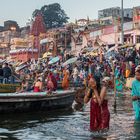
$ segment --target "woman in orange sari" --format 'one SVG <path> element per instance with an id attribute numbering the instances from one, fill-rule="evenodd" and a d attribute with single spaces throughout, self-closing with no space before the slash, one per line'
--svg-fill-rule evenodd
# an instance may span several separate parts
<path id="1" fill-rule="evenodd" d="M 67 89 L 69 88 L 69 71 L 65 69 L 63 71 L 63 75 L 62 88 L 66 90 Z"/>

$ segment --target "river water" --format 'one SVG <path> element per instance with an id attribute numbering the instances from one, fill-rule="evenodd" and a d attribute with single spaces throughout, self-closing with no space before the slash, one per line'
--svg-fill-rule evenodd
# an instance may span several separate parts
<path id="1" fill-rule="evenodd" d="M 132 110 L 132 107 L 130 97 L 124 96 L 118 97 L 117 102 L 117 111 L 115 114 L 113 108 L 114 101 L 113 96 L 109 96 L 109 107 L 111 114 L 110 129 L 108 132 L 104 133 L 91 133 L 89 130 L 89 105 L 83 108 L 78 107 L 80 106 L 73 105 L 75 109 L 73 109 L 69 111 L 61 111 L 57 112 L 55 111 L 50 113 L 46 112 L 39 112 L 23 114 L 0 115 L 0 140 L 7 140 L 5 139 L 12 140 L 140 140 L 140 125 L 138 124 L 134 124 L 134 114 Z"/>

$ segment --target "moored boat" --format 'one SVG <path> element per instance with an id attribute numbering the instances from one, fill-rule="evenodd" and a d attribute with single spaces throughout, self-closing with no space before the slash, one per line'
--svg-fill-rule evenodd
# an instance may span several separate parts
<path id="1" fill-rule="evenodd" d="M 83 88 L 83 85 L 80 83 L 76 85 L 71 81 L 69 83 L 69 87 L 72 88 Z M 62 89 L 62 81 L 60 82 L 58 82 L 58 89 Z"/>
<path id="2" fill-rule="evenodd" d="M 19 94 L 13 93 L 8 93 L 0 94 L 0 113 L 4 113 L 19 112 L 39 111 L 43 110 L 46 111 L 50 111 L 60 109 L 70 109 L 74 100 L 75 94 L 75 90 L 66 90 L 64 91 L 57 91 L 53 93 L 50 96 L 47 92 L 31 93 L 17 93 Z"/>

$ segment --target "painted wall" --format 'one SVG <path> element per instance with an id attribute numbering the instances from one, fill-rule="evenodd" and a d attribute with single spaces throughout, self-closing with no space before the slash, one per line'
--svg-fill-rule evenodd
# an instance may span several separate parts
<path id="1" fill-rule="evenodd" d="M 11 58 L 17 61 L 20 61 L 25 62 L 32 58 L 35 58 L 37 61 L 38 57 L 38 53 L 33 53 L 33 54 L 30 52 L 26 53 L 18 53 L 10 54 Z"/>

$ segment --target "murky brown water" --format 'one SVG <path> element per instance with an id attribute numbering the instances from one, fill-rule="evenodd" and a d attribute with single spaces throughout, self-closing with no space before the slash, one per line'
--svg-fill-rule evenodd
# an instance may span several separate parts
<path id="1" fill-rule="evenodd" d="M 134 114 L 133 114 L 131 102 L 130 97 L 118 97 L 117 104 L 117 113 L 115 114 L 113 110 L 113 106 L 112 106 L 114 102 L 113 97 L 110 97 L 109 102 L 110 109 L 111 115 L 110 129 L 109 132 L 103 134 L 99 133 L 91 133 L 89 130 L 89 105 L 88 105 L 81 111 L 75 111 L 77 110 L 54 112 L 50 114 L 46 112 L 31 113 L 23 114 L 22 114 L 0 115 L 0 138 L 3 140 L 9 139 L 10 140 L 134 140 L 132 139 L 140 140 L 140 125 L 138 124 L 134 126 Z"/>

